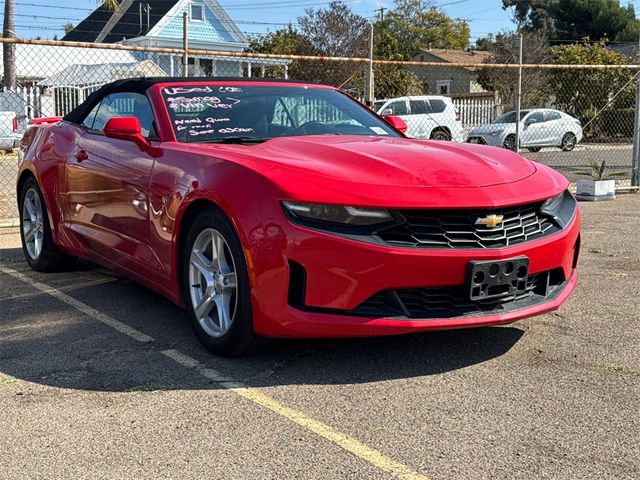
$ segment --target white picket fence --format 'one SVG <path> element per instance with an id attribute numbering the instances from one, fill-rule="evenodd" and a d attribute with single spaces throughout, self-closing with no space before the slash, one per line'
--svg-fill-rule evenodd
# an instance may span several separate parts
<path id="1" fill-rule="evenodd" d="M 454 104 L 459 110 L 464 128 L 468 128 L 492 122 L 502 111 L 498 96 L 493 92 L 484 92 L 482 93 L 476 93 L 457 95 L 452 95 L 452 100 Z"/>
<path id="2" fill-rule="evenodd" d="M 14 90 L 7 90 L 3 86 L 0 90 L 0 111 L 14 111 L 19 119 L 19 129 L 24 130 L 29 120 L 40 117 L 57 116 L 63 116 L 67 114 L 81 103 L 94 91 L 102 85 L 93 85 L 78 87 L 74 86 L 46 87 L 33 85 L 19 86 Z"/>

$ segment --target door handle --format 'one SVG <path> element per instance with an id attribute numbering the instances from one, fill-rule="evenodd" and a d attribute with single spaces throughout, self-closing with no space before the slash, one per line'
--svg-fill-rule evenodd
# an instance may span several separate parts
<path id="1" fill-rule="evenodd" d="M 81 162 L 86 160 L 89 158 L 88 155 L 85 150 L 79 150 L 75 155 L 76 160 L 79 162 Z"/>

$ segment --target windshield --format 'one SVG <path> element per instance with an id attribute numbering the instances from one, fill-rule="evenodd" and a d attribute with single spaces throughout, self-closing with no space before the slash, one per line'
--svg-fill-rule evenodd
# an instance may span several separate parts
<path id="1" fill-rule="evenodd" d="M 374 111 L 378 112 L 387 102 L 387 100 L 381 100 L 379 101 L 374 101 L 373 106 Z"/>
<path id="2" fill-rule="evenodd" d="M 400 136 L 391 127 L 365 107 L 338 91 L 297 85 L 254 86 L 245 84 L 231 85 L 207 84 L 164 87 L 162 93 L 177 140 L 185 143 L 241 142 L 262 141 L 277 137 L 315 135 L 367 135 L 395 137 Z"/>
<path id="3" fill-rule="evenodd" d="M 515 123 L 516 113 L 515 111 L 511 111 L 503 114 L 491 123 L 498 124 L 502 124 Z M 521 110 L 520 115 L 520 121 L 529 113 L 529 110 Z"/>

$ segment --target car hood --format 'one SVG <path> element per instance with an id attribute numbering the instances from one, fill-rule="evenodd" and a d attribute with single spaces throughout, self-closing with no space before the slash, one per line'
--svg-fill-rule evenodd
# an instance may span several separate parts
<path id="1" fill-rule="evenodd" d="M 506 150 L 476 145 L 397 138 L 357 136 L 307 136 L 275 138 L 259 145 L 206 145 L 218 152 L 242 156 L 235 161 L 250 162 L 253 168 L 275 179 L 283 173 L 288 177 L 293 173 L 301 174 L 301 178 L 322 177 L 329 181 L 392 187 L 481 187 L 516 182 L 533 174 L 537 170 L 529 160 Z"/>
<path id="2" fill-rule="evenodd" d="M 469 130 L 469 135 L 476 134 L 486 134 L 497 131 L 504 132 L 515 132 L 516 125 L 513 123 L 509 124 L 487 124 L 478 126 L 473 128 Z"/>

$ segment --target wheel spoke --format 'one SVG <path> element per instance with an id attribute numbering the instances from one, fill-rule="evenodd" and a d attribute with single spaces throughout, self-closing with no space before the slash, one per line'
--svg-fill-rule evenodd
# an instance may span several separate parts
<path id="1" fill-rule="evenodd" d="M 28 243 L 32 241 L 35 235 L 35 229 L 33 224 L 30 224 L 28 229 L 26 233 L 25 234 L 25 241 Z"/>
<path id="2" fill-rule="evenodd" d="M 227 332 L 231 324 L 231 319 L 229 309 L 230 299 L 230 295 L 220 295 L 215 298 L 215 303 L 217 311 L 220 330 L 221 335 Z"/>
<path id="3" fill-rule="evenodd" d="M 212 234 L 212 242 L 214 254 L 214 264 L 216 268 L 219 272 L 227 271 L 226 266 L 225 252 L 224 248 L 225 242 L 221 235 L 217 232 L 213 231 Z"/>
<path id="4" fill-rule="evenodd" d="M 191 256 L 191 262 L 194 267 L 203 275 L 208 284 L 212 282 L 212 273 L 211 271 L 212 267 L 212 263 L 206 257 L 203 252 L 198 250 L 194 250 Z"/>
<path id="5" fill-rule="evenodd" d="M 205 318 L 209 315 L 214 306 L 214 299 L 210 296 L 204 296 L 201 300 L 199 304 L 194 308 L 194 311 L 198 320 Z"/>
<path id="6" fill-rule="evenodd" d="M 25 205 L 30 221 L 34 222 L 36 220 L 36 216 L 35 207 L 32 200 L 28 197 L 26 198 L 25 199 Z"/>

